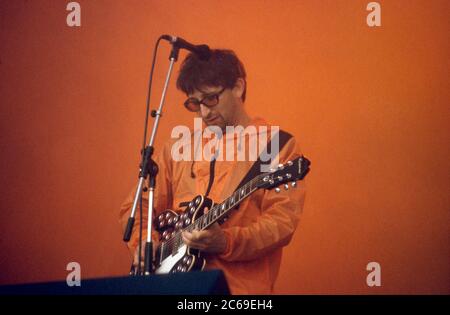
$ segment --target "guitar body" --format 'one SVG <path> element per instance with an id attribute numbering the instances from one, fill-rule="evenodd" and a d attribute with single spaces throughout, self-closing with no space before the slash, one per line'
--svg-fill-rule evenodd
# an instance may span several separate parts
<path id="1" fill-rule="evenodd" d="M 160 243 L 164 242 L 168 249 L 174 236 L 204 214 L 205 206 L 210 208 L 213 204 L 210 199 L 198 194 L 188 205 L 185 210 L 179 213 L 171 210 L 167 210 L 163 212 L 157 217 L 155 229 L 158 231 Z M 183 244 L 178 248 L 174 249 L 167 257 L 161 257 L 161 253 L 157 251 L 156 256 L 156 262 L 155 274 L 162 274 L 180 272 L 185 272 L 203 270 L 206 264 L 206 260 L 202 256 L 199 250 L 191 248 Z"/>

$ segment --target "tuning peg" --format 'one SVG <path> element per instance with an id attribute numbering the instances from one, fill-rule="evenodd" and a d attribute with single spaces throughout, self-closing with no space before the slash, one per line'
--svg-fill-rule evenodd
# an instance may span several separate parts
<path id="1" fill-rule="evenodd" d="M 278 193 L 282 190 L 278 187 L 276 187 L 275 190 L 276 193 Z"/>
<path id="2" fill-rule="evenodd" d="M 289 189 L 289 185 L 286 183 L 284 186 L 287 191 Z"/>
<path id="3" fill-rule="evenodd" d="M 294 180 L 291 184 L 291 185 L 294 189 L 297 185 L 295 181 Z"/>
<path id="4" fill-rule="evenodd" d="M 288 166 L 292 166 L 293 164 L 293 162 L 292 161 L 288 161 L 287 164 Z"/>

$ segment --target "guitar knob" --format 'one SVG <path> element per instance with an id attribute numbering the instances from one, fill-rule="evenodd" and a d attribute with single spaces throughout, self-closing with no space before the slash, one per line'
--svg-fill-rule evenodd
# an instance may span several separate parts
<path id="1" fill-rule="evenodd" d="M 282 176 L 278 176 L 277 179 L 278 181 L 282 181 L 283 177 Z"/>
<path id="2" fill-rule="evenodd" d="M 296 182 L 292 182 L 291 185 L 294 189 L 297 185 Z"/>
<path id="3" fill-rule="evenodd" d="M 276 193 L 278 193 L 282 190 L 278 187 L 276 187 L 275 190 Z"/>
<path id="4" fill-rule="evenodd" d="M 286 183 L 284 186 L 287 191 L 289 189 L 289 185 Z"/>
<path id="5" fill-rule="evenodd" d="M 287 179 L 289 179 L 293 176 L 289 173 L 287 173 L 286 176 Z"/>
<path id="6" fill-rule="evenodd" d="M 274 184 L 274 180 L 272 179 L 270 179 L 269 182 L 269 184 L 272 184 L 270 185 Z"/>
<path id="7" fill-rule="evenodd" d="M 283 170 L 284 169 L 284 165 L 283 164 L 279 164 L 278 166 L 278 170 Z"/>

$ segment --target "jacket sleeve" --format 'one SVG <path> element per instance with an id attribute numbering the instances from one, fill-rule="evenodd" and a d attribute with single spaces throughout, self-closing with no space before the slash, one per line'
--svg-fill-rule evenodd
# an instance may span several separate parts
<path id="1" fill-rule="evenodd" d="M 154 201 L 153 222 L 154 222 L 160 212 L 161 212 L 171 207 L 172 201 L 172 191 L 170 186 L 172 170 L 170 151 L 169 147 L 167 145 L 162 148 L 159 155 L 156 155 L 154 159 L 159 168 L 158 174 L 156 180 L 156 188 L 154 194 Z M 127 197 L 120 207 L 119 221 L 124 232 L 132 209 L 135 194 L 137 189 L 137 184 L 128 195 Z M 138 203 L 135 215 L 135 221 L 131 237 L 128 246 L 131 252 L 134 253 L 139 241 L 139 229 L 140 221 L 139 200 Z M 142 233 L 143 231 L 142 238 L 145 242 L 147 236 L 148 198 L 148 191 L 142 193 L 142 222 L 143 226 Z M 158 233 L 153 230 L 152 237 L 152 241 L 158 242 Z M 144 186 L 148 188 L 148 182 L 147 180 Z"/>
<path id="2" fill-rule="evenodd" d="M 287 245 L 290 241 L 297 226 L 301 215 L 304 203 L 306 189 L 304 180 L 297 182 L 297 187 L 288 190 L 282 189 L 280 193 L 277 193 L 273 190 L 265 190 L 260 206 L 261 208 L 261 216 L 254 222 L 247 226 L 236 226 L 228 227 L 223 229 L 227 238 L 227 246 L 225 252 L 218 257 L 226 261 L 243 261 L 256 259 L 277 248 Z M 283 163 L 301 156 L 300 151 L 297 146 L 295 139 L 291 138 L 281 152 L 279 160 Z"/>

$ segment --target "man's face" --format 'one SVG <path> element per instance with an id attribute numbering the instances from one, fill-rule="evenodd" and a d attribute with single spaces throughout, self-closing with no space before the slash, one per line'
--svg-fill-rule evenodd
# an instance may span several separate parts
<path id="1" fill-rule="evenodd" d="M 188 95 L 189 98 L 194 98 L 207 104 L 217 104 L 212 106 L 208 106 L 202 103 L 199 106 L 197 113 L 200 116 L 207 126 L 215 125 L 225 131 L 226 126 L 234 126 L 236 122 L 235 110 L 238 103 L 232 89 L 224 89 L 220 87 L 205 87 L 200 90 L 195 90 L 193 94 Z"/>

